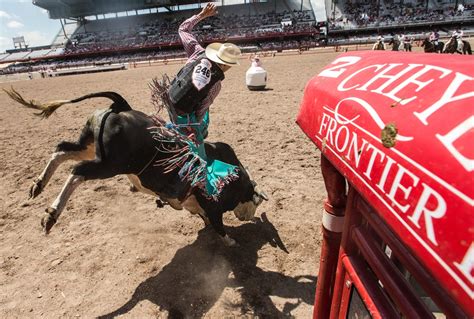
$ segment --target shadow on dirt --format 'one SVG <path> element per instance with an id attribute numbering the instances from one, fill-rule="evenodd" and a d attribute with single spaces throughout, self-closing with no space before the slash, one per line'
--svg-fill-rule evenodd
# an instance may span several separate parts
<path id="1" fill-rule="evenodd" d="M 277 272 L 263 270 L 257 266 L 258 256 L 258 251 L 267 243 L 288 253 L 275 228 L 263 213 L 260 219 L 256 219 L 255 223 L 247 223 L 235 228 L 227 228 L 228 234 L 239 242 L 240 248 L 226 248 L 210 228 L 201 229 L 195 242 L 178 250 L 170 263 L 163 268 L 158 274 L 147 279 L 138 286 L 128 302 L 117 309 L 98 318 L 111 318 L 129 312 L 141 301 L 147 300 L 159 306 L 162 311 L 167 311 L 169 318 L 199 318 L 204 316 L 217 301 L 226 287 L 231 287 L 240 292 L 241 297 L 236 300 L 226 300 L 222 301 L 230 313 L 252 314 L 261 318 L 282 318 L 291 317 L 291 311 L 301 303 L 313 304 L 316 281 L 316 276 L 303 276 L 289 277 Z M 295 303 L 287 302 L 281 311 L 276 308 L 269 295 L 295 300 Z"/>

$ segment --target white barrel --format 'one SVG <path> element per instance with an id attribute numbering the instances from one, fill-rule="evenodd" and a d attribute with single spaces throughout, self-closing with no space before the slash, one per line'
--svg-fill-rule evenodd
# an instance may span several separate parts
<path id="1" fill-rule="evenodd" d="M 265 89 L 267 80 L 267 71 L 265 70 L 260 66 L 255 66 L 253 65 L 247 70 L 246 75 L 246 84 L 249 90 L 261 90 Z"/>

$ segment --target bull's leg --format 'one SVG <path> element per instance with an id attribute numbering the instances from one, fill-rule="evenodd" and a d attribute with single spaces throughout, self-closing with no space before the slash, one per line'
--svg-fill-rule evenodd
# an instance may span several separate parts
<path id="1" fill-rule="evenodd" d="M 83 160 L 90 160 L 95 157 L 94 148 L 94 144 L 82 145 L 78 143 L 63 142 L 57 145 L 56 151 L 52 155 L 48 163 L 45 168 L 39 176 L 39 177 L 35 179 L 33 184 L 30 189 L 29 195 L 31 199 L 37 197 L 41 193 L 48 183 L 50 179 L 58 167 L 64 162 L 68 160 L 74 160 L 78 161 Z"/>
<path id="2" fill-rule="evenodd" d="M 157 194 L 149 189 L 146 188 L 142 186 L 141 182 L 137 175 L 129 174 L 127 174 L 127 176 L 131 184 L 130 189 L 130 191 L 134 192 L 138 192 L 139 191 L 153 196 L 157 196 Z"/>
<path id="3" fill-rule="evenodd" d="M 47 235 L 52 227 L 57 221 L 63 210 L 69 198 L 78 185 L 84 181 L 88 180 L 109 178 L 119 174 L 113 166 L 104 164 L 100 159 L 95 159 L 91 161 L 84 161 L 76 165 L 60 193 L 56 199 L 50 207 L 46 209 L 46 216 L 43 218 L 41 223 Z"/>
<path id="4" fill-rule="evenodd" d="M 200 216 L 203 221 L 206 227 L 207 226 L 211 224 L 211 223 L 209 219 L 206 215 L 205 213 L 199 213 L 198 215 Z"/>
<path id="5" fill-rule="evenodd" d="M 211 225 L 216 232 L 220 235 L 226 246 L 237 246 L 237 242 L 226 234 L 224 227 L 222 218 L 222 214 L 211 213 L 207 215 L 209 216 L 208 217 Z"/>
<path id="6" fill-rule="evenodd" d="M 57 221 L 63 210 L 69 198 L 78 185 L 84 181 L 84 177 L 76 175 L 70 175 L 57 198 L 50 207 L 46 209 L 45 216 L 42 218 L 41 223 L 46 234 L 48 233 L 52 227 Z"/>

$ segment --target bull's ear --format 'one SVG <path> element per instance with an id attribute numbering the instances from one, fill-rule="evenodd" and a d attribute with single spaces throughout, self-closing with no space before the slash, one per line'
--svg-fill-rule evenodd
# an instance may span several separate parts
<path id="1" fill-rule="evenodd" d="M 252 198 L 252 202 L 253 200 L 254 205 L 258 206 L 263 202 L 263 198 L 261 197 L 256 193 L 255 192 Z"/>
<path id="2" fill-rule="evenodd" d="M 259 206 L 264 200 L 267 201 L 268 201 L 268 196 L 263 191 L 259 191 L 255 190 L 253 197 L 253 201 L 256 206 Z"/>

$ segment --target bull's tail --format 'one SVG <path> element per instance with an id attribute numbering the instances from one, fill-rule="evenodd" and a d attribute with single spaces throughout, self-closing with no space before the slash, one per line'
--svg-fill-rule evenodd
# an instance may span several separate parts
<path id="1" fill-rule="evenodd" d="M 48 118 L 52 114 L 61 106 L 67 104 L 77 103 L 84 100 L 92 98 L 101 97 L 109 98 L 114 102 L 111 106 L 112 111 L 118 113 L 124 111 L 132 110 L 127 101 L 120 95 L 114 92 L 99 92 L 86 95 L 75 99 L 69 100 L 58 100 L 45 103 L 40 103 L 34 100 L 26 101 L 13 87 L 9 90 L 3 89 L 9 96 L 11 98 L 17 102 L 29 108 L 40 110 L 40 112 L 35 114 L 44 118 Z"/>

